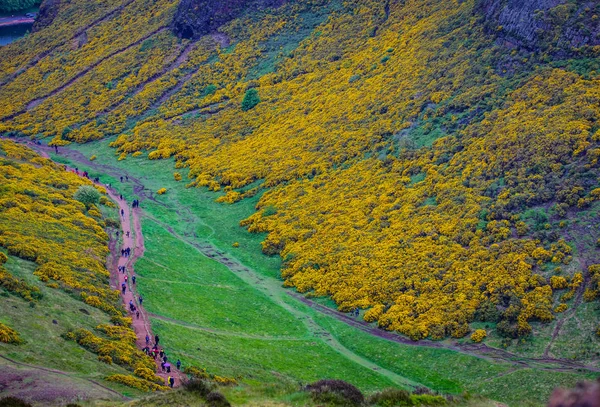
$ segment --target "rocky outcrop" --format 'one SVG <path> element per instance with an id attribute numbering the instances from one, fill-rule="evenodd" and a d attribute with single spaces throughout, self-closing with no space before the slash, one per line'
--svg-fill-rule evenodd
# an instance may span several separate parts
<path id="1" fill-rule="evenodd" d="M 215 31 L 219 27 L 240 16 L 246 11 L 256 9 L 258 10 L 273 7 L 278 7 L 283 4 L 286 0 L 182 0 L 179 5 L 172 24 L 172 29 L 175 34 L 181 38 L 196 39 L 202 36 Z"/>
<path id="2" fill-rule="evenodd" d="M 42 29 L 51 25 L 55 18 L 58 14 L 60 9 L 60 0 L 44 0 L 40 6 L 39 11 L 33 26 L 32 31 L 36 32 Z"/>
<path id="3" fill-rule="evenodd" d="M 571 0 L 479 0 L 475 10 L 483 17 L 487 31 L 494 34 L 507 45 L 524 47 L 536 51 L 570 51 L 585 46 L 600 45 L 600 5 L 597 1 Z"/>

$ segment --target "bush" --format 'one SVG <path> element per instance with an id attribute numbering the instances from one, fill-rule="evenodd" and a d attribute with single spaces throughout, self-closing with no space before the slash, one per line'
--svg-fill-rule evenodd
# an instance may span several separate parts
<path id="1" fill-rule="evenodd" d="M 483 341 L 487 335 L 487 332 L 483 329 L 477 329 L 471 336 L 471 340 L 474 342 L 478 343 Z"/>
<path id="2" fill-rule="evenodd" d="M 321 380 L 307 386 L 306 390 L 311 392 L 312 397 L 315 402 L 319 402 L 343 406 L 356 406 L 361 405 L 364 401 L 364 397 L 358 388 L 342 380 Z"/>
<path id="3" fill-rule="evenodd" d="M 197 378 L 193 378 L 183 382 L 183 387 L 186 391 L 197 394 L 203 397 L 206 397 L 212 391 L 212 387 L 211 383 L 201 379 Z"/>
<path id="4" fill-rule="evenodd" d="M 411 405 L 411 396 L 409 392 L 405 390 L 400 389 L 390 388 L 376 393 L 369 397 L 368 402 L 369 404 L 384 407 L 400 406 Z"/>
<path id="5" fill-rule="evenodd" d="M 166 193 L 167 191 L 167 189 L 166 188 L 162 188 L 158 190 L 157 193 L 158 195 L 162 195 Z"/>
<path id="6" fill-rule="evenodd" d="M 178 172 L 173 173 L 175 181 L 181 181 L 182 179 L 182 177 L 180 173 Z"/>
<path id="7" fill-rule="evenodd" d="M 83 185 L 78 189 L 74 195 L 74 199 L 86 205 L 86 207 L 90 207 L 91 205 L 95 205 L 99 203 L 101 195 L 97 189 L 92 186 L 88 185 Z"/>
<path id="8" fill-rule="evenodd" d="M 14 397 L 5 397 L 1 399 L 0 400 L 0 406 L 5 407 L 32 407 L 32 405 L 18 398 Z"/>
<path id="9" fill-rule="evenodd" d="M 165 391 L 169 389 L 168 387 L 156 384 L 143 379 L 140 379 L 130 375 L 114 374 L 107 377 L 106 380 L 113 382 L 120 383 L 126 386 L 138 389 L 144 391 Z"/>
<path id="10" fill-rule="evenodd" d="M 205 399 L 208 404 L 208 406 L 213 407 L 231 407 L 231 404 L 226 400 L 225 396 L 218 392 L 212 392 L 207 395 Z"/>
<path id="11" fill-rule="evenodd" d="M 241 106 L 242 111 L 247 111 L 252 109 L 257 105 L 260 103 L 260 98 L 257 90 L 253 88 L 252 89 L 248 89 L 246 92 L 243 100 Z"/>
<path id="12" fill-rule="evenodd" d="M 2 323 L 0 323 L 0 342 L 12 344 L 18 344 L 22 342 L 17 331 L 14 330 L 8 326 Z"/>

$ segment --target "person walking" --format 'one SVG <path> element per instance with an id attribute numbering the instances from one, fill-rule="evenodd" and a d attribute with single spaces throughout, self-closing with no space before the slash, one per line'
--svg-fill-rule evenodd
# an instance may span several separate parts
<path id="1" fill-rule="evenodd" d="M 121 215 L 124 219 L 124 211 L 125 210 L 121 209 Z"/>
<path id="2" fill-rule="evenodd" d="M 136 282 L 136 277 L 134 274 L 132 277 L 132 282 L 134 286 Z"/>
<path id="3" fill-rule="evenodd" d="M 173 377 L 169 376 L 169 385 L 172 389 L 173 388 L 175 383 L 175 379 Z"/>
<path id="4" fill-rule="evenodd" d="M 150 339 L 149 335 L 146 335 L 145 339 L 146 343 L 146 345 L 148 345 L 150 341 Z"/>
<path id="5" fill-rule="evenodd" d="M 159 336 L 157 335 L 155 335 L 155 344 L 158 345 L 159 343 Z"/>
<path id="6" fill-rule="evenodd" d="M 178 359 L 176 363 L 177 370 L 180 370 L 181 366 L 181 361 Z"/>
<path id="7" fill-rule="evenodd" d="M 125 294 L 126 290 L 126 284 L 124 281 L 121 285 L 122 289 L 122 294 Z"/>
<path id="8" fill-rule="evenodd" d="M 143 300 L 142 296 L 139 296 L 139 301 L 140 307 L 142 305 L 143 301 Z"/>

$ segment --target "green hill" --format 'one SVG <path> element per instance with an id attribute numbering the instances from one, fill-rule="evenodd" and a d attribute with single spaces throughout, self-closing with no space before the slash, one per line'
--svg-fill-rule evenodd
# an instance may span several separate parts
<path id="1" fill-rule="evenodd" d="M 210 374 L 235 377 L 254 389 L 276 381 L 292 387 L 325 378 L 343 379 L 368 392 L 391 386 L 411 388 L 422 386 L 448 394 L 475 393 L 513 405 L 544 403 L 553 387 L 598 375 L 600 342 L 599 169 L 600 145 L 599 118 L 600 5 L 577 0 L 502 1 L 498 0 L 279 1 L 131 0 L 45 4 L 49 18 L 37 23 L 35 33 L 0 49 L 0 134 L 29 137 L 60 146 L 62 153 L 52 158 L 89 170 L 130 199 L 143 199 L 142 229 L 148 250 L 136 267 L 153 327 L 182 362 L 207 368 Z"/>

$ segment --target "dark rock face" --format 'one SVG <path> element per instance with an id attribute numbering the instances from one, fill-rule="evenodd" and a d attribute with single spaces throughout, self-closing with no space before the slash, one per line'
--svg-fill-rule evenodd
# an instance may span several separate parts
<path id="1" fill-rule="evenodd" d="M 39 11 L 33 26 L 32 31 L 36 32 L 52 24 L 53 21 L 58 14 L 60 9 L 60 0 L 44 0 L 40 6 Z"/>
<path id="2" fill-rule="evenodd" d="M 174 18 L 172 26 L 173 33 L 182 38 L 195 39 L 214 31 L 222 25 L 238 17 L 245 11 L 253 9 L 261 9 L 273 7 L 278 7 L 283 4 L 286 0 L 182 0 L 179 5 Z"/>
<path id="3" fill-rule="evenodd" d="M 519 46 L 534 50 L 556 50 L 568 51 L 587 45 L 591 46 L 600 45 L 600 5 L 597 1 L 583 0 L 479 0 L 475 11 L 483 16 L 487 31 L 495 34 L 508 45 Z"/>

